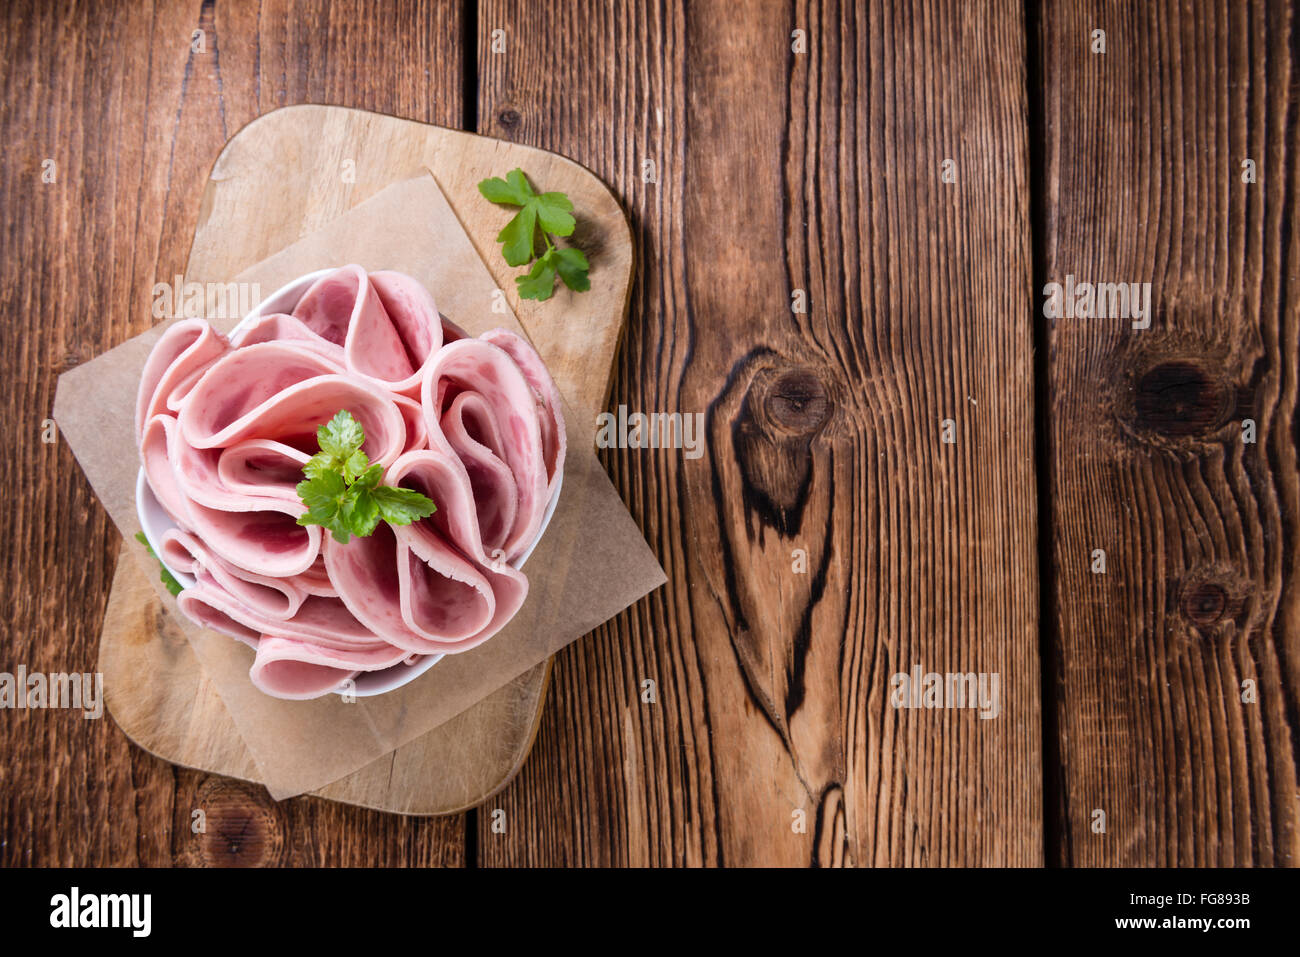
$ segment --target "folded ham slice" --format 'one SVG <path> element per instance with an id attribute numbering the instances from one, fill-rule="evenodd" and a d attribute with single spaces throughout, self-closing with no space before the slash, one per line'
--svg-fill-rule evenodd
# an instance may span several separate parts
<path id="1" fill-rule="evenodd" d="M 136 431 L 146 483 L 175 526 L 157 544 L 164 563 L 195 582 L 176 598 L 181 611 L 200 625 L 225 633 L 255 649 L 250 678 L 264 693 L 296 700 L 336 692 L 357 676 L 475 647 L 501 630 L 519 610 L 528 594 L 528 578 L 515 567 L 538 535 L 564 465 L 565 439 L 560 397 L 543 363 L 528 342 L 503 329 L 474 338 L 440 314 L 426 289 L 409 276 L 345 266 L 314 282 L 289 313 L 269 313 L 244 322 L 229 340 L 200 320 L 181 320 L 163 332 L 145 366 L 137 398 Z M 317 449 L 316 429 L 341 409 L 350 412 L 365 429 L 365 453 L 385 468 L 384 484 L 413 488 L 435 500 L 437 512 L 409 526 L 378 525 L 373 535 L 341 544 L 318 526 L 296 524 L 305 509 L 296 492 L 304 464 Z"/>
<path id="2" fill-rule="evenodd" d="M 455 457 L 437 450 L 408 452 L 387 471 L 387 484 L 413 488 L 439 503 L 435 514 L 408 527 L 380 528 L 375 535 L 343 544 L 330 540 L 324 544 L 326 567 L 343 603 L 368 626 L 394 644 L 421 653 L 462 652 L 488 639 L 509 621 L 522 605 L 528 589 L 524 573 L 487 555 L 479 532 L 471 485 L 464 464 Z"/>
<path id="3" fill-rule="evenodd" d="M 238 495 L 208 475 L 219 475 L 219 467 L 209 470 L 211 450 L 198 450 L 186 444 L 176 419 L 160 414 L 147 422 L 140 447 L 146 478 L 158 501 L 181 529 L 191 531 L 215 553 L 232 564 L 264 576 L 283 577 L 305 573 L 314 563 L 320 547 L 321 529 L 317 526 L 300 526 L 295 519 L 306 510 L 299 499 L 281 494 Z"/>
<path id="4" fill-rule="evenodd" d="M 562 421 L 557 394 L 535 352 L 519 338 L 498 330 L 495 342 L 484 338 L 459 340 L 444 346 L 428 365 L 422 386 L 421 397 L 430 446 L 460 459 L 467 469 L 484 544 L 490 554 L 509 561 L 528 549 L 540 530 L 550 493 L 562 470 L 564 451 Z M 530 373 L 546 392 L 538 391 L 507 347 L 533 367 Z"/>
<path id="5" fill-rule="evenodd" d="M 207 323 L 199 319 L 190 319 L 177 322 L 170 326 L 153 348 L 144 368 L 137 398 L 136 421 L 136 436 L 139 443 L 146 421 L 169 407 L 168 403 L 174 394 L 195 381 L 195 376 L 230 348 L 229 343 Z"/>
<path id="6" fill-rule="evenodd" d="M 347 369 L 398 392 L 408 393 L 419 388 L 423 367 L 442 344 L 442 328 L 433 298 L 415 279 L 396 272 L 379 272 L 368 275 L 358 266 L 347 266 L 317 280 L 294 308 L 293 317 L 322 340 L 342 349 Z"/>

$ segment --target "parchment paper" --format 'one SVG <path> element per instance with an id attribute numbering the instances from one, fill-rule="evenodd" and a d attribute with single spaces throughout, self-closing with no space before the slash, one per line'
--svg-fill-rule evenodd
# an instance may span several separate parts
<path id="1" fill-rule="evenodd" d="M 530 586 L 525 606 L 505 629 L 472 651 L 446 657 L 405 688 L 348 703 L 333 695 L 310 701 L 284 701 L 261 694 L 247 678 L 253 652 L 235 640 L 192 624 L 177 611 L 174 599 L 157 585 L 165 607 L 179 622 L 231 714 L 272 796 L 278 800 L 316 789 L 349 774 L 446 721 L 591 630 L 666 581 L 665 575 L 592 451 L 593 423 L 576 421 L 572 408 L 565 406 L 568 448 L 560 501 L 547 531 L 524 567 Z M 441 312 L 474 335 L 499 326 L 526 335 L 453 212 L 433 178 L 427 174 L 392 185 L 318 231 L 234 278 L 240 282 L 258 282 L 263 298 L 302 274 L 354 262 L 369 270 L 394 269 L 413 275 L 429 288 Z M 60 376 L 53 416 L 106 510 L 129 542 L 139 528 L 133 497 L 139 461 L 134 439 L 133 414 L 139 375 L 149 351 L 167 322 Z M 213 320 L 224 333 L 239 319 Z"/>

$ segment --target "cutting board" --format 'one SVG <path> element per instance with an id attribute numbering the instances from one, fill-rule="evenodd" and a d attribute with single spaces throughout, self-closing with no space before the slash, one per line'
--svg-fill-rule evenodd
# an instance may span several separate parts
<path id="1" fill-rule="evenodd" d="M 592 422 L 608 397 L 613 362 L 625 320 L 633 266 L 632 235 L 619 203 L 599 179 L 577 163 L 542 150 L 361 110 L 302 104 L 262 115 L 235 134 L 218 156 L 205 189 L 184 281 L 222 282 L 317 229 L 390 184 L 427 170 L 433 175 L 579 419 Z M 127 735 L 145 750 L 176 764 L 257 782 L 257 769 L 220 698 L 207 680 L 184 635 L 165 611 L 148 579 L 157 569 L 135 543 L 124 544 L 106 614 L 99 659 L 108 709 Z M 484 802 L 510 780 L 527 756 L 537 729 L 550 669 L 549 661 L 524 674 L 452 720 L 364 768 L 314 793 L 321 797 L 380 810 L 422 815 L 453 813 Z M 562 190 L 573 200 L 578 224 L 572 239 L 592 260 L 591 290 L 576 296 L 562 289 L 546 303 L 518 300 L 513 279 L 522 269 L 506 266 L 494 237 L 512 214 L 485 202 L 475 186 L 484 177 L 501 175 L 520 166 L 539 190 Z"/>

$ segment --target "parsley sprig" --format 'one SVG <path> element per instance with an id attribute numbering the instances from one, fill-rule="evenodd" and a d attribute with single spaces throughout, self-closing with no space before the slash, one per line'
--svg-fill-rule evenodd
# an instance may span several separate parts
<path id="1" fill-rule="evenodd" d="M 302 467 L 307 479 L 297 485 L 296 491 L 309 510 L 297 519 L 299 525 L 320 525 L 332 532 L 337 542 L 348 543 L 350 535 L 365 537 L 372 533 L 381 519 L 392 525 L 408 525 L 435 512 L 436 506 L 430 499 L 415 490 L 380 485 L 384 470 L 381 464 L 372 464 L 361 448 L 365 438 L 362 426 L 344 409 L 317 430 L 320 451 Z"/>
<path id="2" fill-rule="evenodd" d="M 528 274 L 515 278 L 520 298 L 544 301 L 554 293 L 556 275 L 573 291 L 585 291 L 590 288 L 588 260 L 582 251 L 573 247 L 560 247 L 553 242 L 553 237 L 569 237 L 574 231 L 573 204 L 563 192 L 536 193 L 520 168 L 508 172 L 506 179 L 492 177 L 478 183 L 479 192 L 490 202 L 519 207 L 519 211 L 499 233 L 497 241 L 503 243 L 503 255 L 510 266 L 521 266 L 533 262 Z M 539 232 L 546 249 L 537 257 L 537 236 Z"/>

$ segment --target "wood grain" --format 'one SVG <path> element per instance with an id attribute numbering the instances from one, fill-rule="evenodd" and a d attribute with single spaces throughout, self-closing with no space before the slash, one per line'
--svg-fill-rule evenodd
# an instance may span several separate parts
<path id="1" fill-rule="evenodd" d="M 1293 3 L 1174 4 L 1048 3 L 1035 32 L 1043 86 L 1044 281 L 1151 282 L 1154 319 L 1146 331 L 1118 319 L 1046 319 L 1054 615 L 1050 618 L 1060 767 L 1052 813 L 1060 835 L 1051 858 L 1062 865 L 1295 865 L 1298 851 L 1297 733 L 1300 729 L 1300 540 L 1300 486 L 1297 481 L 1297 356 L 1300 352 L 1300 242 L 1291 227 L 1300 193 L 1297 171 L 1297 20 Z M 1106 30 L 1105 54 L 1090 52 L 1093 29 Z M 1094 548 L 1106 551 L 1106 574 L 1092 573 Z M 1256 422 L 1256 442 L 1244 443 L 1242 421 Z M 1256 164 L 1256 182 L 1242 182 L 1245 159 Z M 1245 681 L 1255 682 L 1257 701 L 1242 702 Z M 1097 810 L 1106 813 L 1104 833 L 1094 829 Z"/>
<path id="2" fill-rule="evenodd" d="M 2 17 L 0 317 L 5 331 L 1 477 L 22 507 L 1 510 L 0 643 L 8 662 L 54 672 L 90 667 L 118 542 L 66 449 L 38 441 L 58 373 L 148 327 L 150 285 L 181 270 L 211 158 L 242 123 L 281 104 L 330 101 L 453 126 L 476 109 L 481 132 L 564 152 L 616 186 L 636 225 L 638 281 L 611 406 L 710 413 L 704 458 L 613 449 L 604 460 L 671 576 L 671 585 L 561 656 L 533 758 L 489 808 L 506 811 L 501 834 L 486 813 L 470 819 L 482 863 L 1295 864 L 1300 615 L 1297 456 L 1297 22 L 1286 1 L 1026 4 L 946 2 L 642 3 L 188 2 L 137 5 L 8 3 Z M 131 746 L 110 722 L 29 711 L 0 720 L 0 863 L 464 863 L 463 819 L 411 820 L 304 799 L 274 805 L 258 787 L 173 768 Z M 1001 670 L 1005 712 L 994 722 L 959 712 L 893 711 L 887 678 L 915 661 L 938 670 Z M 1083 279 L 1152 282 L 1156 319 L 1145 333 L 1105 320 L 1045 323 L 1040 286 L 1069 272 Z M 1038 714 L 1036 498 L 1044 509 L 1044 740 Z M 1042 493 L 1034 495 L 1030 327 L 1039 322 Z M 477 87 L 466 101 L 464 32 L 474 28 Z M 954 418 L 958 444 L 938 445 L 939 419 Z M 189 831 L 198 806 L 212 808 L 204 836 Z M 808 552 L 809 574 L 791 575 L 793 548 Z M 794 288 L 808 291 L 809 313 L 789 311 Z M 1106 576 L 1088 571 L 1096 547 L 1108 552 Z M 791 833 L 791 810 L 808 812 L 808 834 Z M 1095 28 L 1107 30 L 1107 53 L 1087 52 Z M 1240 442 L 1244 417 L 1257 421 L 1257 443 Z M 657 681 L 657 704 L 641 703 L 642 680 Z M 40 183 L 44 159 L 58 162 L 57 183 Z M 792 30 L 806 30 L 807 53 L 790 52 Z M 1243 158 L 1256 161 L 1257 183 L 1240 181 Z M 1245 679 L 1257 681 L 1257 703 L 1239 701 Z M 190 53 L 195 28 L 205 29 L 207 53 Z M 938 179 L 945 158 L 955 159 L 955 184 Z M 1030 200 L 1036 264 L 1030 284 Z"/>
<path id="3" fill-rule="evenodd" d="M 622 191 L 640 238 L 639 282 L 611 407 L 707 413 L 707 454 L 695 461 L 676 453 L 612 450 L 605 461 L 669 574 L 669 587 L 557 657 L 552 692 L 532 761 L 498 799 L 508 825 L 501 834 L 481 815 L 479 847 L 484 864 L 1040 864 L 1042 860 L 1029 253 L 1023 21 L 1020 5 L 731 3 L 542 5 L 491 0 L 479 9 L 480 130 L 572 154 Z M 998 720 L 981 721 L 970 711 L 899 711 L 888 704 L 890 675 L 916 663 L 930 670 L 1000 672 L 1004 707 Z M 955 419 L 957 444 L 940 444 L 942 418 Z M 809 53 L 792 53 L 792 30 L 804 29 Z M 794 289 L 807 292 L 807 313 L 791 312 Z M 807 574 L 792 572 L 795 548 L 807 552 Z M 955 159 L 956 183 L 940 181 L 944 159 Z M 657 703 L 642 703 L 644 680 L 657 682 Z M 504 30 L 504 51 L 492 52 L 496 29 Z"/>
<path id="4" fill-rule="evenodd" d="M 0 173 L 4 254 L 0 259 L 0 309 L 8 345 L 0 354 L 6 384 L 0 437 L 14 453 L 4 457 L 0 475 L 10 491 L 0 521 L 5 548 L 0 586 L 0 643 L 6 663 L 48 672 L 92 670 L 119 541 L 66 448 L 39 440 L 59 373 L 149 328 L 152 283 L 182 272 L 212 159 L 232 132 L 259 114 L 286 103 L 331 100 L 454 126 L 462 120 L 461 4 L 341 2 L 222 4 L 196 1 L 151 4 L 10 3 L 1 14 L 4 63 L 0 121 L 8 145 Z M 464 862 L 464 817 L 423 822 L 301 799 L 275 806 L 260 787 L 221 790 L 222 826 L 196 836 L 188 825 L 198 797 L 228 786 L 205 775 L 177 769 L 133 747 L 110 720 L 86 721 L 77 713 L 5 711 L 0 734 L 0 864 L 157 864 L 198 861 L 238 863 L 254 857 L 283 863 L 460 864 Z M 215 847 L 223 832 L 245 833 L 238 853 Z M 42 162 L 56 162 L 56 182 L 42 183 Z M 192 51 L 192 34 L 204 30 L 204 53 Z"/>

